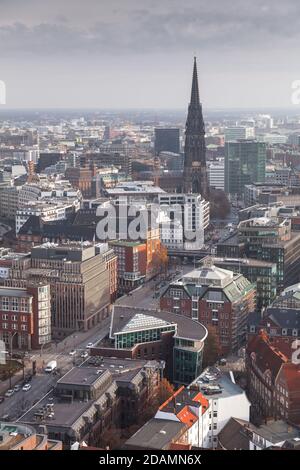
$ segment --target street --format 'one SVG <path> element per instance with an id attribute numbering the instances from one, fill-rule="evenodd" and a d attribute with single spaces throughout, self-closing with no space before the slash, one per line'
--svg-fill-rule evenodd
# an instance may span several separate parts
<path id="1" fill-rule="evenodd" d="M 36 360 L 37 366 L 37 374 L 31 378 L 31 388 L 27 393 L 21 390 L 10 397 L 5 397 L 4 401 L 0 405 L 0 418 L 9 414 L 10 420 L 17 419 L 38 401 L 44 397 L 55 385 L 58 379 L 74 366 L 74 364 L 78 365 L 86 361 L 79 357 L 83 351 L 87 351 L 86 344 L 90 342 L 94 343 L 104 338 L 109 330 L 110 320 L 108 317 L 99 328 L 99 325 L 87 332 L 77 332 L 64 340 L 56 346 L 54 345 L 46 351 L 41 352 L 39 351 L 32 352 L 25 365 L 27 374 L 31 369 L 32 361 Z M 44 372 L 43 368 L 50 360 L 56 360 L 59 374 L 55 373 L 48 374 Z M 12 378 L 12 387 L 16 384 L 22 384 L 23 380 L 23 375 L 21 371 L 18 375 Z M 0 384 L 0 395 L 4 396 L 5 393 L 9 387 L 9 380 L 4 384 Z M 72 349 L 76 349 L 76 355 L 72 356 L 69 354 Z"/>

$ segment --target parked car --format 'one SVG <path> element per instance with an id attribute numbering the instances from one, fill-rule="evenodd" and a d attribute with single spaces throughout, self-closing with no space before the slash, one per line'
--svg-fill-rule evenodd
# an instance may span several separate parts
<path id="1" fill-rule="evenodd" d="M 92 348 L 93 347 L 93 343 L 91 342 L 89 342 L 86 346 L 86 348 Z"/>
<path id="2" fill-rule="evenodd" d="M 31 389 L 31 385 L 28 383 L 26 384 L 22 387 L 22 390 L 26 392 L 30 390 Z"/>
<path id="3" fill-rule="evenodd" d="M 19 392 L 21 388 L 21 387 L 18 383 L 16 386 L 15 384 L 14 391 L 15 392 Z"/>
<path id="4" fill-rule="evenodd" d="M 12 389 L 10 389 L 5 393 L 5 397 L 10 397 L 14 394 L 14 390 Z"/>
<path id="5" fill-rule="evenodd" d="M 3 403 L 4 399 L 5 400 L 4 396 L 0 396 L 0 404 Z"/>
<path id="6" fill-rule="evenodd" d="M 81 358 L 85 359 L 86 358 L 88 357 L 88 352 L 85 351 L 81 353 Z"/>
<path id="7" fill-rule="evenodd" d="M 71 350 L 69 353 L 70 356 L 72 356 L 76 355 L 76 350 Z"/>

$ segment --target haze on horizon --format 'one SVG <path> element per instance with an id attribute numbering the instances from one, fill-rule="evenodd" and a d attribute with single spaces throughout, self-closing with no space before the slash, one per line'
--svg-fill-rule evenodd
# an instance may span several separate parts
<path id="1" fill-rule="evenodd" d="M 190 91 L 193 56 L 197 55 L 201 102 L 205 108 L 291 107 L 292 81 L 300 79 L 299 58 L 300 30 L 299 26 L 300 4 L 299 0 L 253 0 L 247 3 L 236 0 L 187 0 L 184 6 L 181 0 L 69 0 L 62 2 L 58 0 L 0 0 L 0 79 L 5 81 L 7 89 L 7 105 L 0 108 L 26 108 L 148 108 L 181 109 L 186 108 Z"/>

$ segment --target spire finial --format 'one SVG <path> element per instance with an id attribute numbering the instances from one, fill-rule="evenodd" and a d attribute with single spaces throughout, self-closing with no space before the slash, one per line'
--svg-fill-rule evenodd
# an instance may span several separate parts
<path id="1" fill-rule="evenodd" d="M 196 56 L 194 56 L 194 60 L 193 75 L 192 81 L 191 100 L 191 104 L 199 104 L 199 90 L 198 83 L 197 64 L 197 60 Z"/>

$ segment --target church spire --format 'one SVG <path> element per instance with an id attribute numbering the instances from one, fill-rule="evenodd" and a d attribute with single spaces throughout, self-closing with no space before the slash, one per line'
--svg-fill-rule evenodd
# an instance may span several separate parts
<path id="1" fill-rule="evenodd" d="M 200 102 L 199 97 L 198 75 L 197 72 L 197 61 L 195 56 L 194 59 L 193 76 L 192 81 L 191 100 L 190 104 L 195 105 L 199 105 Z"/>
<path id="2" fill-rule="evenodd" d="M 208 193 L 208 185 L 206 167 L 205 128 L 202 111 L 202 106 L 199 97 L 199 93 L 197 67 L 197 61 L 195 56 L 194 58 L 193 73 L 191 95 L 191 100 L 189 104 L 186 124 L 185 139 L 184 169 L 183 178 L 183 192 L 187 193 L 200 194 L 204 197 L 207 197 Z"/>

